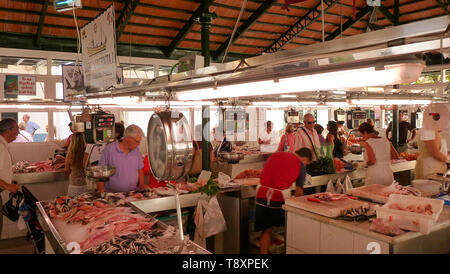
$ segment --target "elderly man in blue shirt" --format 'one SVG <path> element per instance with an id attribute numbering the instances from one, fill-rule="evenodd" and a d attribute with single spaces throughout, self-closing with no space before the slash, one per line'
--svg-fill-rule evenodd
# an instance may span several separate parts
<path id="1" fill-rule="evenodd" d="M 30 121 L 30 115 L 28 114 L 24 114 L 23 116 L 23 120 L 26 124 L 26 131 L 33 136 L 34 136 L 34 133 L 41 127 L 38 124 L 32 121 Z"/>

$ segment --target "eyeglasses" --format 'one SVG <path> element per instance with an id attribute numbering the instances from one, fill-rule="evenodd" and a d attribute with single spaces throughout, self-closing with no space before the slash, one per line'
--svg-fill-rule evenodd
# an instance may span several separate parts
<path id="1" fill-rule="evenodd" d="M 309 121 L 311 122 L 306 122 L 306 124 L 315 124 L 317 122 L 315 121 Z"/>
<path id="2" fill-rule="evenodd" d="M 142 140 L 142 139 L 138 141 L 139 140 L 135 140 L 137 139 L 131 136 L 127 136 L 133 139 L 137 144 L 140 144 Z"/>

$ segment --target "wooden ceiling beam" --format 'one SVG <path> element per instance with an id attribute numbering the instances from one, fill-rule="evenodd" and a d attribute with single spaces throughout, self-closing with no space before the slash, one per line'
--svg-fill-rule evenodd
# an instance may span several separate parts
<path id="1" fill-rule="evenodd" d="M 168 57 L 170 57 L 174 51 L 185 37 L 191 30 L 194 25 L 196 20 L 201 16 L 203 12 L 209 10 L 209 8 L 214 1 L 215 0 L 206 0 L 200 4 L 183 27 L 178 33 L 176 37 L 174 38 L 170 44 L 164 51 L 165 55 Z"/>
<path id="2" fill-rule="evenodd" d="M 349 28 L 354 24 L 356 23 L 369 13 L 372 9 L 371 7 L 367 6 L 362 9 L 356 14 L 356 18 L 355 20 L 352 18 L 346 21 L 342 26 L 342 32 L 343 32 Z M 339 28 L 325 38 L 326 41 L 332 40 L 341 34 L 341 28 Z"/>
<path id="3" fill-rule="evenodd" d="M 264 52 L 275 52 L 281 49 L 288 44 L 296 37 L 300 34 L 316 21 L 321 15 L 321 3 L 320 1 L 312 8 L 293 25 L 276 40 L 275 40 L 273 44 L 264 50 Z M 324 10 L 324 14 L 339 2 L 336 0 L 323 0 L 324 4 L 326 4 L 326 8 Z"/>
<path id="4" fill-rule="evenodd" d="M 256 23 L 259 18 L 272 6 L 272 4 L 276 2 L 276 0 L 267 0 L 259 6 L 257 10 L 253 12 L 251 16 L 242 24 L 238 28 L 233 38 L 233 40 L 231 40 L 231 34 L 230 36 L 216 51 L 212 53 L 212 57 L 217 60 L 225 51 L 230 43 L 230 46 L 255 23 Z"/>
<path id="5" fill-rule="evenodd" d="M 128 1 L 125 5 L 116 23 L 116 40 L 118 41 L 128 23 L 136 8 L 140 2 L 140 0 L 128 0 Z"/>

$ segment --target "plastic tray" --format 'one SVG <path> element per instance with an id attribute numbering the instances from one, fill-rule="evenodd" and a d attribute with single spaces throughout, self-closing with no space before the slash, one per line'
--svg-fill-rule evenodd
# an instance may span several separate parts
<path id="1" fill-rule="evenodd" d="M 443 209 L 444 201 L 442 200 L 420 197 L 400 195 L 398 194 L 392 194 L 386 204 L 376 209 L 377 214 L 377 218 L 385 219 L 396 224 L 403 229 L 413 231 L 418 231 L 424 234 L 429 234 L 433 225 L 434 225 Z M 412 212 L 388 208 L 392 203 L 397 203 L 403 207 L 413 204 L 416 205 L 420 204 L 421 205 L 431 204 L 433 215 L 428 215 Z"/>

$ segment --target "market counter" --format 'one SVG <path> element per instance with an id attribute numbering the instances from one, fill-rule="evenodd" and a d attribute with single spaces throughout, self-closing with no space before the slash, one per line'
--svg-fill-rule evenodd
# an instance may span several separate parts
<path id="1" fill-rule="evenodd" d="M 56 170 L 58 171 L 44 172 L 22 173 L 15 173 L 13 176 L 13 181 L 17 181 L 19 185 L 29 184 L 54 182 L 68 180 L 68 177 L 64 170 Z"/>
<path id="2" fill-rule="evenodd" d="M 301 254 L 305 253 L 318 254 L 367 254 L 372 252 L 371 246 L 379 246 L 379 250 L 381 254 L 410 253 L 418 254 L 419 253 L 446 253 L 450 252 L 450 206 L 445 206 L 437 222 L 432 228 L 431 233 L 427 235 L 417 232 L 407 232 L 398 236 L 392 237 L 368 230 L 370 225 L 368 221 L 360 222 L 353 222 L 335 219 L 326 217 L 297 208 L 285 204 L 283 208 L 286 212 L 286 254 Z"/>
<path id="3" fill-rule="evenodd" d="M 349 176 L 350 180 L 362 179 L 366 177 L 366 168 L 358 169 L 357 170 L 340 172 L 333 174 L 323 175 L 317 176 L 313 176 L 310 182 L 305 184 L 304 188 L 315 187 L 325 185 L 331 180 L 341 179 L 345 177 L 345 176 Z M 409 171 L 415 168 L 416 161 L 403 161 L 399 162 L 393 162 L 391 165 L 394 174 L 398 172 Z"/>

